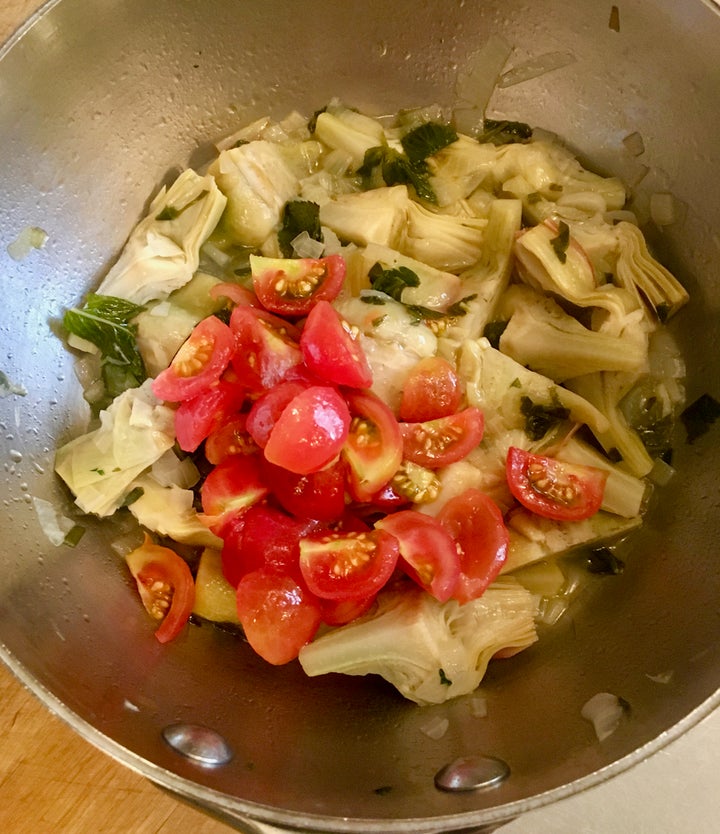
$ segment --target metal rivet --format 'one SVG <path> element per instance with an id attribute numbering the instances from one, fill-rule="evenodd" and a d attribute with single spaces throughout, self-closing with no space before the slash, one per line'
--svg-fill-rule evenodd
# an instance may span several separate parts
<path id="1" fill-rule="evenodd" d="M 510 775 L 510 768 L 505 762 L 498 758 L 486 756 L 470 756 L 458 758 L 441 768 L 435 776 L 434 782 L 437 788 L 445 791 L 456 792 L 470 791 L 485 788 L 496 787 Z"/>
<path id="2" fill-rule="evenodd" d="M 231 760 L 233 755 L 232 750 L 223 737 L 213 730 L 204 726 L 182 723 L 178 723 L 167 727 L 162 730 L 162 735 L 165 741 L 176 751 L 195 762 L 207 766 L 217 766 L 225 764 Z"/>

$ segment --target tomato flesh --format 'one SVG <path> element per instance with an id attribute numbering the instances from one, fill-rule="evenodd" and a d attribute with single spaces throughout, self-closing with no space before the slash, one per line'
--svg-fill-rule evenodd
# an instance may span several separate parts
<path id="1" fill-rule="evenodd" d="M 279 573 L 271 568 L 262 568 L 245 575 L 238 584 L 236 595 L 238 616 L 247 640 L 256 653 L 273 665 L 284 665 L 296 658 L 301 648 L 313 638 L 322 620 L 322 614 L 319 602 L 300 583 L 290 576 Z"/>
<path id="2" fill-rule="evenodd" d="M 301 518 L 310 518 L 329 523 L 337 521 L 343 517 L 345 510 L 345 465 L 341 459 L 318 471 L 300 475 L 270 463 L 265 459 L 262 464 L 262 475 L 276 500 L 288 513 Z"/>
<path id="3" fill-rule="evenodd" d="M 260 393 L 266 391 L 284 379 L 289 371 L 301 363 L 302 355 L 298 344 L 299 332 L 293 325 L 263 310 L 247 306 L 236 306 L 231 313 L 230 326 L 236 340 L 236 349 L 231 361 L 234 369 L 242 383 L 255 392 Z"/>
<path id="4" fill-rule="evenodd" d="M 232 516 L 245 510 L 266 497 L 269 490 L 261 478 L 259 456 L 230 456 L 213 468 L 206 478 L 201 488 L 201 497 L 205 523 L 218 535 L 222 535 L 222 528 Z"/>
<path id="5" fill-rule="evenodd" d="M 319 301 L 332 301 L 339 293 L 343 285 L 346 269 L 345 260 L 338 254 L 319 259 L 279 259 L 254 256 L 249 257 L 255 293 L 262 304 L 267 310 L 281 315 L 296 316 L 306 316 Z"/>
<path id="6" fill-rule="evenodd" d="M 263 394 L 253 403 L 247 418 L 247 427 L 250 434 L 258 445 L 263 448 L 266 446 L 271 432 L 280 416 L 286 407 L 298 394 L 307 389 L 309 385 L 297 380 L 290 380 L 280 383 Z"/>
<path id="7" fill-rule="evenodd" d="M 404 458 L 418 465 L 431 469 L 443 467 L 463 459 L 481 442 L 484 431 L 484 419 L 481 411 L 473 407 L 469 407 L 452 415 L 420 423 L 399 423 L 403 441 L 403 452 Z"/>
<path id="8" fill-rule="evenodd" d="M 361 345 L 358 340 L 359 336 L 327 301 L 320 301 L 314 307 L 308 316 L 300 338 L 300 346 L 305 364 L 309 370 L 331 383 L 356 388 L 369 388 L 372 384 L 372 371 Z"/>
<path id="9" fill-rule="evenodd" d="M 451 363 L 440 357 L 431 356 L 423 359 L 412 369 L 404 383 L 398 414 L 400 420 L 408 422 L 423 422 L 449 416 L 458 411 L 462 400 L 462 391 L 457 373 Z"/>
<path id="10" fill-rule="evenodd" d="M 259 448 L 247 430 L 247 415 L 239 412 L 228 416 L 215 428 L 209 434 L 206 439 L 204 448 L 205 456 L 209 463 L 216 465 L 228 457 L 236 455 L 245 455 L 258 453 Z"/>
<path id="11" fill-rule="evenodd" d="M 445 526 L 433 517 L 413 510 L 404 510 L 393 513 L 376 523 L 377 527 L 395 536 L 399 543 L 400 566 L 415 582 L 441 602 L 445 602 L 452 596 L 460 576 L 460 560 L 457 545 Z"/>
<path id="12" fill-rule="evenodd" d="M 300 475 L 318 471 L 326 466 L 338 456 L 347 438 L 350 422 L 350 413 L 343 397 L 333 388 L 325 386 L 312 386 L 298 393 L 282 411 L 268 437 L 264 450 L 265 457 L 269 462 Z"/>
<path id="13" fill-rule="evenodd" d="M 300 569 L 309 589 L 320 598 L 336 600 L 365 599 L 377 593 L 387 582 L 394 572 L 399 556 L 398 540 L 388 533 L 377 529 L 359 533 L 318 531 L 300 540 Z"/>
<path id="14" fill-rule="evenodd" d="M 193 398 L 219 379 L 230 361 L 235 349 L 235 341 L 232 332 L 228 326 L 214 316 L 210 316 L 199 323 L 177 352 L 169 367 L 162 371 L 152 383 L 153 391 L 158 398 L 166 401 L 177 402 Z"/>
<path id="15" fill-rule="evenodd" d="M 446 528 L 457 544 L 460 561 L 460 574 L 452 596 L 462 604 L 480 597 L 499 573 L 506 560 L 509 546 L 509 535 L 500 510 L 491 498 L 477 489 L 471 488 L 446 502 L 436 518 Z"/>
<path id="16" fill-rule="evenodd" d="M 522 505 L 531 511 L 546 518 L 561 521 L 583 520 L 592 516 L 601 508 L 608 473 L 598 468 L 583 465 L 566 463 L 550 457 L 534 454 L 517 447 L 509 447 L 506 462 L 506 469 L 508 484 L 513 495 Z"/>
<path id="17" fill-rule="evenodd" d="M 227 419 L 242 407 L 246 398 L 246 388 L 222 378 L 191 399 L 183 401 L 175 411 L 174 422 L 176 438 L 181 449 L 188 452 L 194 452 L 208 436 Z"/>
<path id="18" fill-rule="evenodd" d="M 125 556 L 127 565 L 135 580 L 144 606 L 149 614 L 155 619 L 162 621 L 155 633 L 155 638 L 163 644 L 177 637 L 192 613 L 195 596 L 195 588 L 193 578 L 187 563 L 171 549 L 154 544 L 146 532 L 143 544 Z"/>

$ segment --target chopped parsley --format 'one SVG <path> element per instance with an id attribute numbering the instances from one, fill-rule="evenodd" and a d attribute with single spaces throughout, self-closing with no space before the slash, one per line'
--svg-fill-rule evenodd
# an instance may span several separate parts
<path id="1" fill-rule="evenodd" d="M 525 431 L 532 440 L 540 440 L 557 423 L 568 418 L 570 414 L 569 409 L 560 405 L 546 405 L 535 403 L 527 395 L 521 396 L 520 407 L 521 412 L 525 419 Z"/>
<path id="2" fill-rule="evenodd" d="M 550 241 L 553 249 L 560 263 L 565 264 L 567 259 L 567 250 L 570 240 L 570 230 L 568 224 L 560 220 L 558 227 L 558 234 Z"/>
<path id="3" fill-rule="evenodd" d="M 444 686 L 452 686 L 452 680 L 448 678 L 443 668 L 440 668 L 439 671 L 440 684 Z"/>
<path id="4" fill-rule="evenodd" d="M 507 321 L 492 321 L 487 323 L 483 331 L 483 335 L 490 343 L 493 348 L 498 349 L 500 340 L 509 322 Z"/>
<path id="5" fill-rule="evenodd" d="M 403 290 L 409 287 L 418 287 L 420 283 L 418 275 L 412 270 L 404 266 L 400 266 L 386 269 L 379 263 L 375 263 L 369 272 L 369 277 L 373 289 L 384 293 L 400 303 Z"/>
<path id="6" fill-rule="evenodd" d="M 533 130 L 528 124 L 516 121 L 504 120 L 484 119 L 483 124 L 483 131 L 477 138 L 480 143 L 492 143 L 496 145 L 501 145 L 515 143 L 523 143 L 528 141 L 532 138 Z"/>
<path id="7" fill-rule="evenodd" d="M 322 242 L 323 238 L 319 216 L 319 205 L 315 202 L 303 200 L 293 200 L 286 203 L 283 210 L 281 221 L 281 227 L 278 233 L 278 241 L 283 257 L 290 258 L 294 256 L 292 242 L 301 232 L 306 232 L 311 239 Z"/>

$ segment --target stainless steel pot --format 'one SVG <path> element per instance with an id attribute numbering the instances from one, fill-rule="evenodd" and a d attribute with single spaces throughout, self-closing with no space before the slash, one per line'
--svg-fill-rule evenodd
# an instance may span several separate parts
<path id="1" fill-rule="evenodd" d="M 112 533 L 91 523 L 76 550 L 51 545 L 39 526 L 35 498 L 55 503 L 68 516 L 75 510 L 51 472 L 55 444 L 80 430 L 86 415 L 69 356 L 53 330 L 60 313 L 99 280 L 158 182 L 177 164 L 203 164 L 211 141 L 258 114 L 318 109 L 333 95 L 374 114 L 429 102 L 452 103 L 457 79 L 491 37 L 502 37 L 512 48 L 510 65 L 546 53 L 568 52 L 575 60 L 563 68 L 494 93 L 490 114 L 521 119 L 558 133 L 598 167 L 633 179 L 642 164 L 650 169 L 636 191 L 640 207 L 654 190 L 670 190 L 688 211 L 682 222 L 648 233 L 664 260 L 688 286 L 693 300 L 678 322 L 678 335 L 688 361 L 690 399 L 706 391 L 719 397 L 720 245 L 720 7 L 709 0 L 623 0 L 610 26 L 610 5 L 584 0 L 335 3 L 330 0 L 204 0 L 59 0 L 0 53 L 0 203 L 2 306 L 0 313 L 0 368 L 10 381 L 0 402 L 5 487 L 0 512 L 5 545 L 0 556 L 0 634 L 2 658 L 44 701 L 94 744 L 161 785 L 233 819 L 257 819 L 283 826 L 337 832 L 434 832 L 487 827 L 617 774 L 678 735 L 720 703 L 718 456 L 717 430 L 676 449 L 677 474 L 637 536 L 624 576 L 591 582 L 563 625 L 522 656 L 494 665 L 484 685 L 489 717 L 474 718 L 468 698 L 420 711 L 374 679 L 306 679 L 296 665 L 271 669 L 234 637 L 209 627 L 193 627 L 177 642 L 163 648 L 148 634 L 133 590 L 108 546 Z M 447 762 L 483 753 L 507 762 L 511 775 L 492 789 L 454 792 L 437 790 L 433 777 Z M 230 762 L 209 767 L 168 744 L 167 727 L 196 724 L 215 731 L 234 751 Z M 633 707 L 622 729 L 600 745 L 579 709 L 597 691 L 616 692 Z M 39 226 L 48 233 L 47 246 L 16 263 L 4 249 L 26 226 Z M 434 741 L 422 730 L 435 715 L 449 719 L 448 732 Z M 621 139 L 636 131 L 644 137 L 645 155 L 632 158 Z M 648 677 L 673 672 L 667 685 Z"/>

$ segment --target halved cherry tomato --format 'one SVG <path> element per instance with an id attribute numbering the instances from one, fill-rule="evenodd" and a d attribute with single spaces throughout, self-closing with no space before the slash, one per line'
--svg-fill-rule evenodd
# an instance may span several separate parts
<path id="1" fill-rule="evenodd" d="M 310 385 L 297 380 L 288 380 L 280 383 L 263 394 L 253 403 L 247 418 L 247 428 L 254 441 L 263 449 L 266 445 L 271 432 L 284 409 L 298 394 L 307 389 Z"/>
<path id="2" fill-rule="evenodd" d="M 312 386 L 297 394 L 283 410 L 271 431 L 264 449 L 265 456 L 268 461 L 297 474 L 307 474 L 324 468 L 339 454 L 347 437 L 350 423 L 350 413 L 343 397 L 333 388 L 325 386 Z"/>
<path id="3" fill-rule="evenodd" d="M 342 454 L 349 466 L 349 487 L 354 500 L 367 501 L 389 482 L 398 469 L 402 461 L 403 449 L 402 437 L 398 423 L 390 408 L 381 400 L 369 391 L 345 391 L 346 398 L 352 418 L 348 435 Z"/>
<path id="4" fill-rule="evenodd" d="M 354 388 L 369 388 L 372 384 L 372 372 L 357 335 L 352 327 L 341 317 L 328 301 L 320 301 L 313 308 L 307 318 L 300 339 L 300 345 L 305 364 L 311 371 L 329 382 Z"/>
<path id="5" fill-rule="evenodd" d="M 222 554 L 223 574 L 235 588 L 244 575 L 260 568 L 270 567 L 281 573 L 299 577 L 299 539 L 319 527 L 317 521 L 292 517 L 280 510 L 263 502 L 256 504 L 237 516 L 225 527 Z"/>
<path id="6" fill-rule="evenodd" d="M 459 410 L 462 399 L 462 390 L 458 376 L 452 364 L 441 357 L 430 356 L 420 360 L 410 372 L 404 383 L 398 414 L 400 419 L 407 422 L 422 422 L 452 415 Z"/>
<path id="7" fill-rule="evenodd" d="M 147 532 L 142 545 L 125 556 L 126 562 L 136 582 L 144 607 L 153 618 L 162 621 L 155 633 L 157 640 L 164 643 L 174 639 L 188 620 L 194 606 L 195 590 L 193 578 L 187 563 L 173 550 L 154 544 Z"/>
<path id="8" fill-rule="evenodd" d="M 469 407 L 461 411 L 446 417 L 419 423 L 399 423 L 403 441 L 403 457 L 411 462 L 430 469 L 436 469 L 461 460 L 479 444 L 482 439 L 484 430 L 484 419 L 481 411 L 473 407 Z"/>
<path id="9" fill-rule="evenodd" d="M 306 316 L 319 300 L 332 301 L 341 291 L 347 266 L 341 255 L 332 255 L 319 259 L 277 259 L 250 255 L 250 263 L 255 293 L 265 308 L 274 313 L 291 316 Z"/>
<path id="10" fill-rule="evenodd" d="M 297 474 L 263 460 L 261 468 L 263 477 L 277 502 L 290 514 L 303 518 L 310 518 L 329 523 L 340 520 L 345 514 L 345 464 L 341 459 L 313 473 Z"/>
<path id="11" fill-rule="evenodd" d="M 204 516 L 203 521 L 218 535 L 222 535 L 223 527 L 232 516 L 247 509 L 267 496 L 269 491 L 262 479 L 258 455 L 228 457 L 210 471 L 201 487 L 200 491 Z"/>
<path id="12" fill-rule="evenodd" d="M 271 568 L 262 568 L 245 575 L 238 584 L 236 597 L 238 616 L 247 640 L 256 653 L 273 665 L 282 665 L 296 658 L 301 648 L 313 638 L 322 620 L 322 616 L 319 601 L 299 582 L 290 576 L 279 573 Z"/>
<path id="13" fill-rule="evenodd" d="M 169 367 L 162 371 L 151 384 L 157 398 L 167 401 L 176 402 L 192 399 L 218 380 L 228 365 L 235 349 L 235 340 L 231 329 L 215 316 L 209 316 L 196 325 L 190 335 L 177 352 Z"/>
<path id="14" fill-rule="evenodd" d="M 449 499 L 436 518 L 448 531 L 459 547 L 460 575 L 452 596 L 462 604 L 480 596 L 497 576 L 506 560 L 509 546 L 509 535 L 500 510 L 491 498 L 477 489 L 471 488 L 453 498 Z"/>
<path id="15" fill-rule="evenodd" d="M 243 413 L 236 413 L 229 416 L 209 433 L 206 439 L 204 450 L 205 456 L 209 463 L 216 465 L 226 458 L 235 455 L 241 455 L 256 454 L 260 449 L 247 431 L 247 415 Z"/>
<path id="16" fill-rule="evenodd" d="M 188 452 L 194 452 L 206 437 L 228 418 L 242 408 L 246 398 L 246 388 L 223 377 L 191 399 L 183 401 L 175 411 L 174 422 L 176 438 L 181 449 Z"/>
<path id="17" fill-rule="evenodd" d="M 534 454 L 517 447 L 510 447 L 506 458 L 506 469 L 508 484 L 513 495 L 521 504 L 531 511 L 546 518 L 561 521 L 586 519 L 595 514 L 601 507 L 608 473 L 598 468 L 577 464 L 562 462 L 550 457 Z"/>
<path id="18" fill-rule="evenodd" d="M 349 599 L 366 599 L 379 591 L 393 575 L 399 556 L 399 546 L 397 540 L 388 533 L 378 529 L 365 532 L 357 533 L 317 531 L 300 540 L 300 569 L 309 589 L 320 598 L 340 600 Z"/>
<path id="19" fill-rule="evenodd" d="M 447 529 L 434 517 L 412 510 L 405 510 L 390 514 L 380 521 L 375 526 L 395 536 L 399 543 L 400 559 L 400 567 L 419 585 L 441 602 L 446 602 L 452 595 L 456 587 L 460 574 L 460 560 L 456 543 Z"/>
<path id="20" fill-rule="evenodd" d="M 302 362 L 302 355 L 298 344 L 299 332 L 293 325 L 263 310 L 247 306 L 237 306 L 231 311 L 230 326 L 236 340 L 236 349 L 231 361 L 240 381 L 256 392 L 260 393 L 271 388 L 283 379 L 290 370 Z"/>

